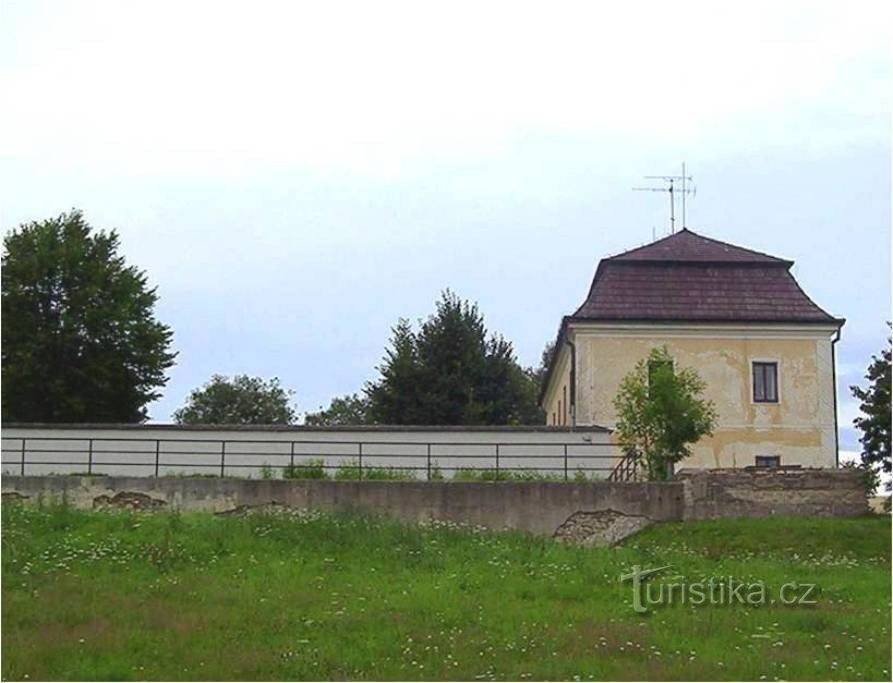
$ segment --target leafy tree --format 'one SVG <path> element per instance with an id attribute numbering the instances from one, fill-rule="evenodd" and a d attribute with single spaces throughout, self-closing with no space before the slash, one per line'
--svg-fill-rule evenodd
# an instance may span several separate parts
<path id="1" fill-rule="evenodd" d="M 539 365 L 535 368 L 531 368 L 529 372 L 537 383 L 539 391 L 543 388 L 547 374 L 557 350 L 555 341 L 550 341 L 545 346 L 542 351 Z"/>
<path id="2" fill-rule="evenodd" d="M 167 381 L 166 372 L 176 357 L 169 349 L 173 331 L 153 317 L 158 293 L 147 285 L 147 276 L 118 255 L 119 239 L 115 231 L 94 231 L 77 210 L 53 219 L 23 224 L 5 236 L 2 260 L 2 415 L 5 420 L 32 422 L 137 422 L 147 419 L 146 405 L 160 396 L 159 390 Z"/>
<path id="3" fill-rule="evenodd" d="M 363 425 L 370 422 L 369 409 L 369 399 L 364 395 L 352 394 L 333 398 L 328 409 L 323 410 L 313 413 L 307 413 L 305 417 L 305 424 L 309 426 Z"/>
<path id="4" fill-rule="evenodd" d="M 192 391 L 185 405 L 174 413 L 175 422 L 183 424 L 292 424 L 296 413 L 289 403 L 294 392 L 282 387 L 278 378 L 266 379 L 244 375 L 237 375 L 231 379 L 221 375 L 214 375 L 208 383 Z"/>
<path id="5" fill-rule="evenodd" d="M 614 403 L 618 418 L 615 432 L 623 452 L 642 462 L 650 479 L 662 480 L 669 478 L 674 464 L 691 455 L 690 446 L 703 436 L 712 434 L 716 419 L 716 413 L 712 402 L 701 399 L 705 384 L 692 368 L 674 369 L 672 359 L 666 347 L 653 349 L 647 358 L 639 361 L 631 372 L 624 377 Z"/>
<path id="6" fill-rule="evenodd" d="M 891 357 L 890 338 L 887 346 L 881 352 L 880 357 L 874 355 L 865 376 L 869 384 L 868 388 L 864 389 L 858 386 L 851 386 L 852 395 L 861 401 L 860 408 L 862 415 L 854 420 L 854 426 L 862 432 L 860 439 L 862 446 L 861 465 L 869 475 L 869 490 L 874 493 L 879 483 L 879 472 L 891 473 Z"/>
<path id="7" fill-rule="evenodd" d="M 375 423 L 398 424 L 471 425 L 526 424 L 542 421 L 536 403 L 536 385 L 534 377 L 517 364 L 511 344 L 500 336 L 489 336 L 477 306 L 461 299 L 447 289 L 436 304 L 436 311 L 414 333 L 408 321 L 402 318 L 395 328 L 380 371 L 380 378 L 366 387 L 370 417 Z"/>

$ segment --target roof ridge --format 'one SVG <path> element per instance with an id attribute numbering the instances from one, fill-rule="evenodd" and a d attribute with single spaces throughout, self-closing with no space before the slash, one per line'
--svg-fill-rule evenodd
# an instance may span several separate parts
<path id="1" fill-rule="evenodd" d="M 702 235 L 686 227 L 681 230 L 649 243 L 603 259 L 611 262 L 638 261 L 739 263 L 739 264 L 748 262 L 792 266 L 793 261 Z M 698 254 L 699 245 L 703 251 L 703 247 L 718 249 L 717 253 Z M 673 253 L 674 248 L 679 253 Z"/>

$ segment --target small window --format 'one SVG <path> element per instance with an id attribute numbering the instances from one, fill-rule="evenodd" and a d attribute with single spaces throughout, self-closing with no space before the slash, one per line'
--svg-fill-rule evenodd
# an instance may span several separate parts
<path id="1" fill-rule="evenodd" d="M 648 363 L 648 376 L 649 386 L 651 385 L 655 377 L 660 373 L 668 371 L 672 374 L 674 369 L 672 360 L 658 361 L 650 360 Z"/>
<path id="2" fill-rule="evenodd" d="M 753 401 L 760 403 L 778 403 L 778 386 L 777 379 L 778 365 L 774 362 L 753 362 Z"/>
<path id="3" fill-rule="evenodd" d="M 562 421 L 563 425 L 567 425 L 567 389 L 566 385 L 562 388 L 563 394 L 563 404 L 564 406 L 562 416 Z"/>
<path id="4" fill-rule="evenodd" d="M 759 455 L 755 457 L 755 466 L 759 468 L 778 468 L 780 465 L 780 456 L 761 456 Z"/>
<path id="5" fill-rule="evenodd" d="M 552 425 L 555 426 L 556 424 L 556 414 L 553 410 L 552 415 Z"/>

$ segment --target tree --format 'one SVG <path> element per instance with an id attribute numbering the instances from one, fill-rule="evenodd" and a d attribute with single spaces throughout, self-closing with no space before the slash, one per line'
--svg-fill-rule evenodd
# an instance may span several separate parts
<path id="1" fill-rule="evenodd" d="M 551 366 L 557 351 L 557 346 L 555 341 L 551 341 L 546 344 L 541 353 L 541 357 L 539 365 L 535 368 L 530 369 L 530 373 L 538 385 L 538 390 L 541 390 L 545 382 L 548 371 Z"/>
<path id="2" fill-rule="evenodd" d="M 305 424 L 309 426 L 365 425 L 370 423 L 369 406 L 369 399 L 364 395 L 352 394 L 333 398 L 328 409 L 323 410 L 313 413 L 307 413 L 305 417 Z"/>
<path id="3" fill-rule="evenodd" d="M 674 464 L 691 455 L 690 444 L 695 443 L 703 436 L 712 434 L 716 419 L 716 413 L 712 402 L 703 400 L 701 395 L 706 385 L 692 368 L 674 369 L 673 360 L 666 347 L 653 349 L 647 358 L 639 361 L 631 372 L 624 377 L 614 403 L 618 418 L 615 432 L 619 443 L 625 454 L 637 459 L 644 466 L 649 478 L 661 480 L 669 478 Z"/>
<path id="4" fill-rule="evenodd" d="M 365 388 L 369 403 L 369 416 L 375 423 L 388 424 L 472 425 L 527 424 L 541 421 L 536 402 L 536 384 L 532 374 L 518 366 L 511 344 L 502 337 L 488 334 L 477 305 L 462 300 L 447 289 L 436 304 L 436 310 L 415 333 L 407 320 L 401 319 L 393 329 L 391 341 L 379 370 L 380 378 Z"/>
<path id="5" fill-rule="evenodd" d="M 869 490 L 874 493 L 879 483 L 879 472 L 891 473 L 891 357 L 890 338 L 887 346 L 881 352 L 880 357 L 874 355 L 865 375 L 869 385 L 866 389 L 854 385 L 850 388 L 853 396 L 861 401 L 860 408 L 862 415 L 854 419 L 854 426 L 862 432 L 860 439 L 862 446 L 861 465 L 869 476 Z"/>
<path id="6" fill-rule="evenodd" d="M 237 375 L 231 379 L 221 375 L 214 375 L 208 383 L 192 391 L 185 405 L 174 413 L 174 420 L 180 424 L 250 424 L 255 425 L 278 424 L 292 424 L 296 413 L 289 403 L 294 392 L 281 387 L 278 377 L 267 380 L 246 375 Z"/>
<path id="7" fill-rule="evenodd" d="M 119 256 L 119 238 L 115 231 L 94 231 L 78 210 L 53 219 L 23 224 L 5 236 L 2 260 L 2 415 L 5 420 L 29 422 L 139 422 L 147 418 L 146 405 L 161 395 L 157 390 L 167 383 L 166 370 L 172 365 L 176 354 L 169 351 L 173 331 L 155 319 L 156 289 L 148 287 L 146 275 Z"/>

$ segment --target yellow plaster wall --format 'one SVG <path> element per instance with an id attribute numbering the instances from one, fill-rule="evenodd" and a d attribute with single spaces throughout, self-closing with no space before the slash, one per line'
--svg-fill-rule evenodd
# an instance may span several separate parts
<path id="1" fill-rule="evenodd" d="M 569 403 L 570 397 L 570 353 L 565 345 L 559 352 L 558 361 L 549 384 L 548 390 L 544 398 L 543 405 L 546 415 L 546 424 L 550 426 L 566 424 L 561 419 L 563 412 L 566 408 L 567 419 L 566 423 L 570 427 L 573 423 L 570 406 L 564 406 L 565 394 Z M 556 418 L 553 423 L 553 414 Z"/>
<path id="2" fill-rule="evenodd" d="M 702 439 L 693 449 L 693 456 L 678 467 L 738 467 L 753 465 L 755 455 L 780 455 L 782 464 L 830 467 L 835 466 L 835 454 L 832 358 L 830 338 L 738 338 L 670 337 L 653 334 L 591 335 L 577 333 L 578 363 L 578 425 L 598 425 L 614 428 L 616 417 L 612 402 L 624 375 L 654 347 L 666 345 L 677 366 L 694 368 L 707 383 L 706 397 L 714 402 L 718 413 L 717 428 L 713 436 Z M 752 402 L 751 365 L 752 360 L 773 360 L 779 362 L 779 404 L 756 404 Z"/>

